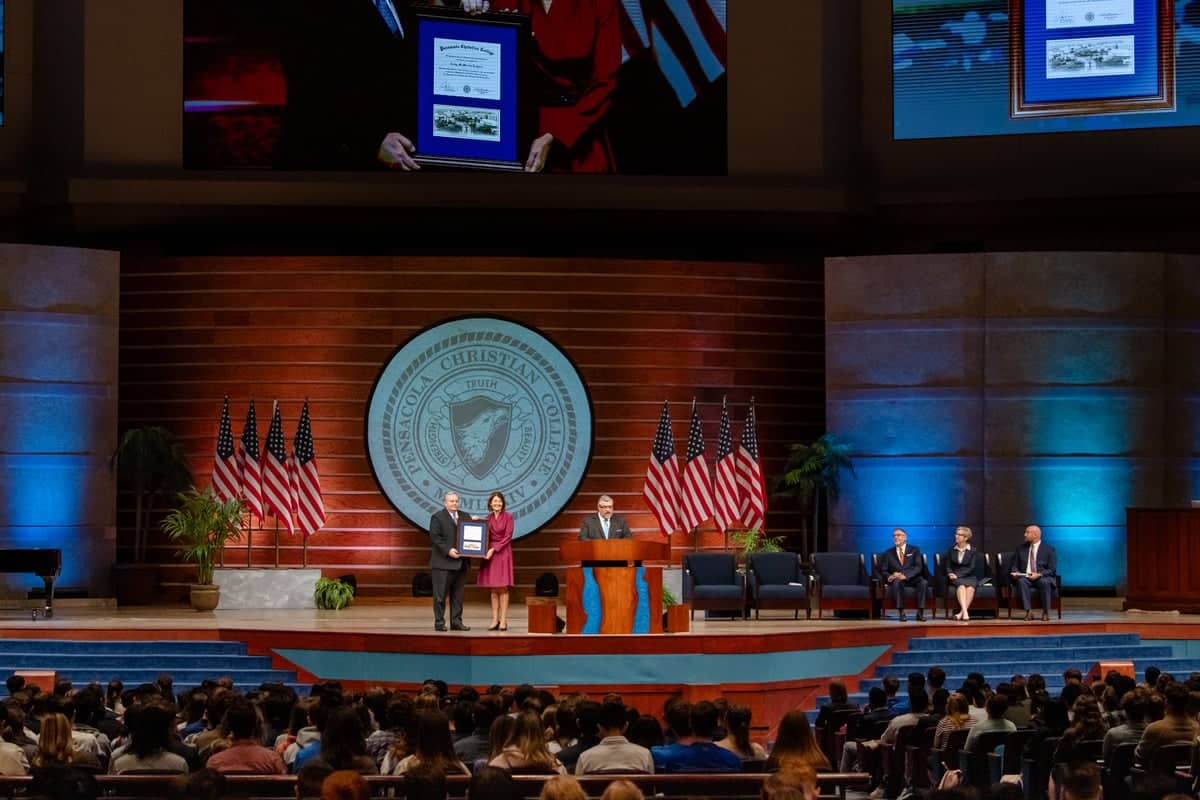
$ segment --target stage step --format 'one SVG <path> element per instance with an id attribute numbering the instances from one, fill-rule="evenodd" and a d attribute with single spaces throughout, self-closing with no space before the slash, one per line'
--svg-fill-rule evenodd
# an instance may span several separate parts
<path id="1" fill-rule="evenodd" d="M 1171 646 L 1141 644 L 1138 634 L 1069 634 L 1038 636 L 971 636 L 965 629 L 962 637 L 920 637 L 909 640 L 907 651 L 892 653 L 892 664 L 878 666 L 873 677 L 859 681 L 858 691 L 850 695 L 852 703 L 865 704 L 869 690 L 880 685 L 885 677 L 897 677 L 901 682 L 900 696 L 905 694 L 904 682 L 910 672 L 926 673 L 931 666 L 941 666 L 947 673 L 945 688 L 956 691 L 972 672 L 981 673 L 993 688 L 1011 679 L 1013 674 L 1040 674 L 1046 679 L 1047 689 L 1054 696 L 1063 689 L 1062 673 L 1070 667 L 1085 673 L 1099 660 L 1132 660 L 1137 675 L 1141 676 L 1146 668 L 1153 665 L 1184 680 L 1192 671 L 1200 671 L 1200 658 L 1175 658 Z M 828 703 L 830 698 L 822 694 L 815 699 L 815 708 Z M 809 717 L 815 720 L 815 710 Z"/>
<path id="2" fill-rule="evenodd" d="M 155 681 L 160 674 L 170 674 L 178 690 L 195 686 L 206 680 L 228 676 L 238 688 L 245 690 L 263 683 L 282 683 L 295 685 L 301 694 L 307 694 L 307 687 L 296 683 L 297 677 L 293 670 L 274 669 L 269 656 L 249 656 L 245 643 L 222 641 L 75 641 L 16 639 L 0 639 L 0 675 L 6 677 L 17 670 L 53 670 L 78 688 L 92 682 L 103 684 L 114 678 L 121 680 L 127 688 Z"/>

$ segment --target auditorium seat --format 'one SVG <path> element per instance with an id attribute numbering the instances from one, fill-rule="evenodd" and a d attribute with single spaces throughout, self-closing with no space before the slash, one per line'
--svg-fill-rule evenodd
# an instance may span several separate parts
<path id="1" fill-rule="evenodd" d="M 811 618 L 810 591 L 811 576 L 801 570 L 798 556 L 793 553 L 752 553 L 747 560 L 747 567 L 749 586 L 756 620 L 761 609 L 793 609 L 797 620 L 800 609 L 806 610 L 806 619 Z"/>
<path id="2" fill-rule="evenodd" d="M 691 603 L 692 618 L 696 609 L 709 610 L 735 610 L 745 619 L 746 601 L 746 587 L 745 576 L 738 572 L 736 558 L 733 554 L 723 553 L 704 554 L 693 553 L 682 556 L 684 601 Z"/>
<path id="3" fill-rule="evenodd" d="M 873 618 L 873 599 L 863 554 L 851 552 L 814 553 L 815 578 L 814 593 L 817 599 L 818 619 L 822 618 L 824 610 L 864 610 Z"/>

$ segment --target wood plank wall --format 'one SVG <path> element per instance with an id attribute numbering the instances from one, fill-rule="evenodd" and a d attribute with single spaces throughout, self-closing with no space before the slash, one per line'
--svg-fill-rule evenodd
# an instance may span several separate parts
<path id="1" fill-rule="evenodd" d="M 164 424 L 187 443 L 198 484 L 208 484 L 223 395 L 230 395 L 235 438 L 240 434 L 249 398 L 256 401 L 260 435 L 265 438 L 273 399 L 280 401 L 289 448 L 302 403 L 308 397 L 329 521 L 308 543 L 307 561 L 328 576 L 355 573 L 362 595 L 382 598 L 409 595 L 412 576 L 428 566 L 428 537 L 392 510 L 375 483 L 365 453 L 362 422 L 368 395 L 381 366 L 404 340 L 425 326 L 469 312 L 499 314 L 539 329 L 564 348 L 580 369 L 594 404 L 595 439 L 590 471 L 568 508 L 541 530 L 519 539 L 514 548 L 518 591 L 530 591 L 538 573 L 564 570 L 557 553 L 559 542 L 574 535 L 601 493 L 609 493 L 636 533 L 650 534 L 657 529 L 641 498 L 642 482 L 661 403 L 671 401 L 677 447 L 683 455 L 691 397 L 700 401 L 710 461 L 714 456 L 721 398 L 728 394 L 736 439 L 750 397 L 757 398 L 760 445 L 767 474 L 778 473 L 789 443 L 818 436 L 824 425 L 824 342 L 822 266 L 819 262 L 778 265 L 568 259 L 372 257 L 125 257 L 121 278 L 119 427 Z M 165 591 L 180 596 L 192 572 L 175 560 L 172 545 L 156 535 L 149 550 Z M 775 503 L 768 515 L 769 533 L 795 537 L 800 516 Z M 254 530 L 253 562 L 264 567 L 275 563 L 274 530 Z M 119 557 L 128 559 L 132 543 L 131 496 L 119 500 Z M 303 555 L 300 540 L 281 537 L 280 564 L 300 565 Z M 675 560 L 696 546 L 694 537 L 678 535 L 673 542 Z M 700 547 L 719 550 L 724 538 L 713 529 L 701 536 Z M 231 565 L 247 563 L 244 544 L 226 554 Z"/>

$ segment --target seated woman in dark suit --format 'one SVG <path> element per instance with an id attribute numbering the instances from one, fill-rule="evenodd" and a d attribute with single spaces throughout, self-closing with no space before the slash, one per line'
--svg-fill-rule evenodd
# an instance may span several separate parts
<path id="1" fill-rule="evenodd" d="M 983 560 L 969 544 L 972 534 L 969 528 L 961 526 L 955 529 L 955 543 L 946 553 L 945 565 L 950 590 L 954 590 L 960 610 L 954 616 L 956 620 L 969 621 L 969 608 L 974 597 L 976 588 L 983 571 Z"/>

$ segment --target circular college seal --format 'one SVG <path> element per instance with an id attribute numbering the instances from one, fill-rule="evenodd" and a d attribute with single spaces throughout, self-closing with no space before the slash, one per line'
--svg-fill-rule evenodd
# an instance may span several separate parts
<path id="1" fill-rule="evenodd" d="M 516 523 L 515 537 L 533 532 L 557 515 L 575 493 L 589 463 L 592 440 L 591 400 L 577 370 L 564 353 L 538 332 L 514 322 L 490 317 L 474 317 L 449 321 L 426 329 L 402 345 L 384 366 L 369 399 L 366 418 L 366 440 L 369 459 L 377 482 L 392 505 L 415 525 L 424 529 L 431 515 L 442 507 L 446 491 L 458 492 L 463 510 L 483 517 L 488 494 L 501 490 Z"/>

